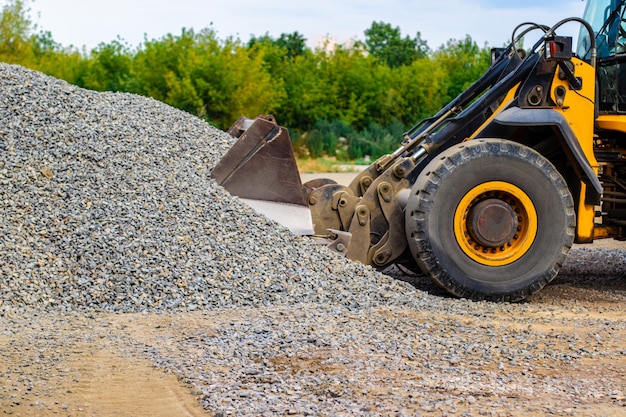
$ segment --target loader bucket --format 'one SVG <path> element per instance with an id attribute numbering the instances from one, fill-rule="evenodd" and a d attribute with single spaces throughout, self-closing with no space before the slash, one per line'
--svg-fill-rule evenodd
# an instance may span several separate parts
<path id="1" fill-rule="evenodd" d="M 233 195 L 238 196 L 253 208 L 270 218 L 284 225 L 296 234 L 313 234 L 313 228 L 305 190 L 302 184 L 287 129 L 278 125 L 272 116 L 260 116 L 254 119 L 240 117 L 227 132 L 238 139 L 214 168 L 211 175 L 217 182 Z"/>

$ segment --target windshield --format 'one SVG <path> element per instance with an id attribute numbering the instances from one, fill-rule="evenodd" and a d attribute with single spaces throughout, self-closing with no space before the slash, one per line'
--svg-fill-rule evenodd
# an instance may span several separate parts
<path id="1" fill-rule="evenodd" d="M 597 50 L 597 54 L 600 59 L 613 56 L 617 53 L 626 53 L 626 48 L 622 45 L 626 45 L 626 30 L 620 30 L 620 23 L 623 17 L 624 0 L 588 0 L 583 17 L 592 27 L 596 36 Z M 583 26 L 580 31 L 577 52 L 580 57 L 588 58 L 590 43 L 589 34 Z M 623 28 L 626 29 L 626 21 Z"/>

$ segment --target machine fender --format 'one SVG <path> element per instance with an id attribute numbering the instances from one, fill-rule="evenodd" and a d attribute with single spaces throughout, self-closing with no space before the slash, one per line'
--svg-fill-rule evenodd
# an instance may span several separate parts
<path id="1" fill-rule="evenodd" d="M 576 166 L 576 172 L 582 182 L 587 185 L 587 193 L 586 198 L 587 204 L 599 204 L 602 187 L 598 178 L 584 153 L 576 136 L 563 116 L 554 110 L 546 108 L 525 108 L 513 107 L 499 113 L 494 119 L 495 123 L 506 126 L 553 126 L 560 132 L 563 142 L 568 149 L 566 150 L 571 160 Z"/>

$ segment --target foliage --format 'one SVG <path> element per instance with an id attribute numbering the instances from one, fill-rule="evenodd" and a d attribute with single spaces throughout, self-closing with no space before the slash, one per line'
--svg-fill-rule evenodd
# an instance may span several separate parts
<path id="1" fill-rule="evenodd" d="M 198 31 L 183 29 L 179 35 L 168 34 L 159 39 L 146 40 L 133 49 L 121 39 L 99 45 L 89 52 L 59 45 L 48 32 L 39 31 L 29 18 L 27 0 L 8 0 L 0 13 L 0 60 L 33 68 L 83 87 L 99 91 L 124 91 L 149 96 L 203 118 L 224 130 L 241 115 L 274 114 L 281 125 L 289 126 L 295 151 L 301 156 L 317 157 L 325 155 L 342 159 L 374 158 L 394 150 L 401 141 L 403 132 L 422 118 L 431 116 L 473 82 L 486 70 L 489 60 L 488 47 L 481 48 L 468 36 L 461 40 L 451 40 L 433 53 L 418 31 L 415 37 L 402 36 L 399 28 L 383 22 L 375 22 L 364 31 L 365 41 L 347 45 L 324 45 L 311 50 L 302 34 L 296 32 L 273 38 L 268 34 L 252 38 L 247 43 L 231 38 L 219 39 L 211 27 Z"/>
<path id="2" fill-rule="evenodd" d="M 416 60 L 428 56 L 429 48 L 426 41 L 422 40 L 419 31 L 415 38 L 406 37 L 402 38 L 400 28 L 391 26 L 390 24 L 382 22 L 373 22 L 371 27 L 365 30 L 365 40 L 366 50 L 373 56 L 379 59 L 392 68 L 404 65 L 409 65 Z"/>
<path id="3" fill-rule="evenodd" d="M 131 73 L 132 63 L 130 52 L 127 46 L 120 39 L 107 44 L 102 43 L 95 49 L 91 53 L 90 59 L 86 63 L 84 69 L 76 83 L 80 86 L 91 89 L 101 91 L 128 91 L 128 81 Z"/>
<path id="4" fill-rule="evenodd" d="M 9 0 L 4 6 L 0 15 L 0 61 L 14 64 L 18 64 L 50 74 L 76 84 L 85 64 L 85 59 L 76 51 L 69 48 L 64 48 L 53 40 L 50 33 L 42 31 L 37 32 L 37 28 L 28 17 L 29 9 L 26 1 L 18 0 Z"/>
<path id="5" fill-rule="evenodd" d="M 268 43 L 280 49 L 287 60 L 304 54 L 307 50 L 305 37 L 297 32 L 295 32 L 290 34 L 282 33 L 278 39 L 274 39 L 267 33 L 260 37 L 252 36 L 248 43 L 248 47 L 253 47 L 258 44 Z"/>
<path id="6" fill-rule="evenodd" d="M 488 67 L 490 60 L 490 49 L 486 47 L 480 49 L 468 34 L 463 40 L 449 40 L 446 45 L 436 52 L 435 58 L 441 65 L 443 70 L 448 74 L 446 82 L 447 84 L 447 101 L 457 96 L 468 87 L 484 73 Z"/>
<path id="7" fill-rule="evenodd" d="M 27 15 L 28 11 L 27 7 L 23 1 L 19 0 L 10 0 L 4 8 L 0 20 L 0 58 L 6 62 L 15 62 L 28 61 L 32 59 L 32 54 L 31 43 L 33 24 Z"/>

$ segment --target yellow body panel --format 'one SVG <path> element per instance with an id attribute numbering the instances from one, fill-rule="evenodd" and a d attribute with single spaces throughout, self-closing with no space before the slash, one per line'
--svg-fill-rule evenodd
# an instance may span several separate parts
<path id="1" fill-rule="evenodd" d="M 586 157 L 595 174 L 598 174 L 598 163 L 595 157 L 593 148 L 595 112 L 595 69 L 583 61 L 573 58 L 574 70 L 575 75 L 582 79 L 582 89 L 577 91 L 571 90 L 567 80 L 561 80 L 556 72 L 554 78 L 551 91 L 552 99 L 557 102 L 555 91 L 560 87 L 565 88 L 566 94 L 561 107 L 555 108 L 555 111 L 560 112 L 568 122 L 570 127 L 575 134 Z M 581 243 L 594 241 L 595 206 L 585 204 L 585 195 L 586 185 L 582 182 L 580 197 L 577 203 L 578 211 L 576 234 L 576 241 Z"/>
<path id="2" fill-rule="evenodd" d="M 595 206 L 586 204 L 584 201 L 586 189 L 586 184 L 581 183 L 581 191 L 579 201 L 577 202 L 578 208 L 576 235 L 575 239 L 576 243 L 592 243 L 595 237 L 595 216 L 596 210 Z"/>
<path id="3" fill-rule="evenodd" d="M 603 129 L 615 131 L 626 132 L 626 115 L 610 114 L 600 114 L 596 120 L 597 126 Z"/>

